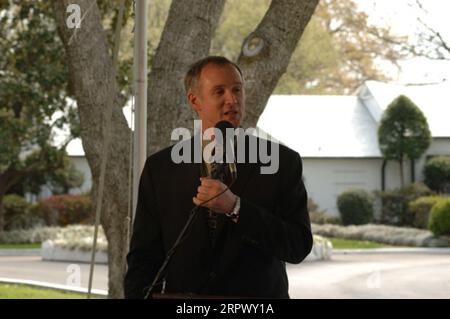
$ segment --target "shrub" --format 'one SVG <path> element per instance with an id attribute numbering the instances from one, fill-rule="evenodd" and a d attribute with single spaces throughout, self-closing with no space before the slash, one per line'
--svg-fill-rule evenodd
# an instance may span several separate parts
<path id="1" fill-rule="evenodd" d="M 450 198 L 440 201 L 434 205 L 431 211 L 430 215 L 429 224 L 429 228 L 434 234 L 438 236 L 443 235 L 450 235 Z"/>
<path id="2" fill-rule="evenodd" d="M 331 216 L 324 212 L 319 212 L 315 211 L 317 212 L 310 212 L 310 219 L 311 223 L 324 225 L 322 224 L 341 224 L 341 218 L 338 216 Z"/>
<path id="3" fill-rule="evenodd" d="M 40 201 L 35 210 L 38 215 L 44 219 L 47 226 L 65 226 L 71 224 L 86 224 L 92 222 L 91 203 L 90 197 L 85 195 L 55 195 Z"/>
<path id="4" fill-rule="evenodd" d="M 364 225 L 343 226 L 333 225 L 322 225 L 312 224 L 312 230 L 314 235 L 319 235 L 330 238 L 336 238 L 365 241 L 372 241 L 392 245 L 404 246 L 427 247 L 449 247 L 450 238 L 442 237 L 437 238 L 428 230 L 424 230 L 415 228 L 368 224 Z"/>
<path id="5" fill-rule="evenodd" d="M 398 189 L 391 191 L 380 192 L 378 193 L 381 198 L 382 205 L 382 209 L 380 221 L 381 223 L 390 225 L 407 226 L 412 226 L 413 222 L 413 214 L 408 212 L 408 203 L 420 197 L 432 195 L 433 193 L 424 183 L 416 182 L 402 189 Z"/>
<path id="6" fill-rule="evenodd" d="M 420 197 L 410 202 L 408 206 L 408 210 L 413 216 L 413 226 L 419 228 L 424 229 L 428 229 L 428 224 L 430 212 L 433 206 L 439 201 L 444 198 L 440 196 L 423 196 L 425 197 Z"/>
<path id="7" fill-rule="evenodd" d="M 424 180 L 427 185 L 433 190 L 439 192 L 448 192 L 448 188 L 450 184 L 450 156 L 438 156 L 428 160 L 424 167 L 423 174 L 424 172 Z"/>
<path id="8" fill-rule="evenodd" d="M 327 214 L 325 210 L 319 210 L 319 207 L 315 201 L 310 197 L 308 199 L 308 210 L 310 218 L 311 223 L 318 224 L 340 224 L 341 222 L 339 217 L 337 216 L 331 216 Z"/>
<path id="9" fill-rule="evenodd" d="M 5 225 L 5 230 L 24 229 L 29 228 L 39 223 L 38 219 L 30 214 L 30 205 L 24 198 L 20 196 L 15 194 L 7 195 L 3 198 L 4 211 Z"/>
<path id="10" fill-rule="evenodd" d="M 373 217 L 373 199 L 368 192 L 362 189 L 350 189 L 345 191 L 338 196 L 337 203 L 343 225 L 356 224 L 354 225 L 366 224 L 372 221 Z"/>
<path id="11" fill-rule="evenodd" d="M 313 213 L 320 212 L 318 204 L 310 197 L 308 197 L 307 205 L 308 207 L 308 211 L 310 214 Z"/>

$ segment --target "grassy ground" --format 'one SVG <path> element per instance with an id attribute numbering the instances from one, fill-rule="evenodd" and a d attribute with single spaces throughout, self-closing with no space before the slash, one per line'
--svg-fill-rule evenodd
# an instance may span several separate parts
<path id="1" fill-rule="evenodd" d="M 0 299 L 86 299 L 87 295 L 78 293 L 66 292 L 59 290 L 43 288 L 34 287 L 25 285 L 5 284 L 0 284 Z M 98 298 L 97 296 L 94 298 Z"/>
<path id="2" fill-rule="evenodd" d="M 0 249 L 39 249 L 41 248 L 41 244 L 40 243 L 36 243 L 34 244 L 0 244 Z"/>
<path id="3" fill-rule="evenodd" d="M 390 246 L 385 244 L 375 243 L 377 242 L 365 241 L 351 240 L 336 238 L 326 238 L 332 242 L 333 248 L 338 249 L 364 249 L 379 248 L 392 247 Z"/>

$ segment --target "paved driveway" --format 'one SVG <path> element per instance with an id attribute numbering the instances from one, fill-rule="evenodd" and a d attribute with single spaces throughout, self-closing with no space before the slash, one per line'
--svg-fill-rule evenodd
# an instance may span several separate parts
<path id="1" fill-rule="evenodd" d="M 450 254 L 440 253 L 433 254 L 421 253 L 384 254 L 335 254 L 331 261 L 306 262 L 299 265 L 288 265 L 288 272 L 290 280 L 290 292 L 291 298 L 450 298 Z M 79 270 L 81 287 L 87 287 L 89 272 L 89 264 L 80 264 L 69 267 L 70 263 L 40 261 L 40 257 L 10 257 L 0 256 L 0 277 L 34 280 L 48 282 L 61 285 L 77 285 L 73 272 Z M 96 265 L 93 284 L 94 289 L 107 290 L 107 265 Z"/>
<path id="2" fill-rule="evenodd" d="M 450 254 L 399 253 L 401 254 L 363 254 L 333 255 L 332 261 L 324 261 L 304 263 L 297 265 L 288 265 L 288 272 L 290 280 L 290 292 L 291 298 L 450 298 Z"/>
<path id="3" fill-rule="evenodd" d="M 47 261 L 42 261 L 40 256 L 13 256 L 15 257 L 0 256 L 0 278 L 10 278 L 46 282 L 58 285 L 67 285 L 77 287 L 82 287 L 87 288 L 89 279 L 89 264 L 81 263 L 53 262 Z M 92 286 L 93 289 L 107 290 L 107 265 L 96 265 L 94 269 L 93 285 Z"/>

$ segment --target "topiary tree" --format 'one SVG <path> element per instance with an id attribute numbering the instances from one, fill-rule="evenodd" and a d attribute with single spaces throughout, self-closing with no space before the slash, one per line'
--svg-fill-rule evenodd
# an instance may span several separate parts
<path id="1" fill-rule="evenodd" d="M 440 201 L 434 205 L 431 211 L 430 216 L 428 227 L 434 234 L 438 236 L 443 235 L 450 235 L 450 198 Z"/>
<path id="2" fill-rule="evenodd" d="M 386 160 L 395 160 L 399 162 L 400 166 L 400 175 L 401 187 L 403 188 L 404 184 L 403 163 L 404 159 L 408 158 L 412 160 L 418 159 L 427 149 L 431 142 L 431 135 L 426 118 L 419 108 L 406 96 L 401 95 L 390 103 L 383 115 L 378 130 L 378 139 L 381 152 Z"/>
<path id="3" fill-rule="evenodd" d="M 438 156 L 431 159 L 425 164 L 423 172 L 424 174 L 424 181 L 430 189 L 442 193 L 448 191 L 447 188 L 450 184 L 450 156 Z"/>
<path id="4" fill-rule="evenodd" d="M 337 201 L 337 205 L 341 216 L 342 224 L 345 225 L 349 225 L 353 224 L 355 225 L 366 224 L 372 221 L 373 217 L 373 199 L 371 195 L 366 191 L 362 189 L 348 189 L 339 195 Z"/>

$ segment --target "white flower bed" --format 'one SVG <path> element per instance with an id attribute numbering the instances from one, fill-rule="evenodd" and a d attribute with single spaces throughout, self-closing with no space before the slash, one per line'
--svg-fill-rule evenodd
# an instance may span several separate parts
<path id="1" fill-rule="evenodd" d="M 305 261 L 330 260 L 331 259 L 332 253 L 332 243 L 321 236 L 315 235 L 313 237 L 313 245 L 311 253 L 306 257 Z"/>
<path id="2" fill-rule="evenodd" d="M 75 243 L 70 243 L 63 240 L 54 240 L 56 241 L 49 240 L 42 242 L 41 255 L 43 260 L 74 262 L 81 262 L 90 263 L 92 256 L 92 242 L 87 238 Z M 95 260 L 96 263 L 107 263 L 107 259 L 106 244 L 97 242 L 97 246 Z"/>
<path id="3" fill-rule="evenodd" d="M 322 236 L 358 240 L 364 240 L 387 244 L 405 246 L 428 247 L 448 247 L 449 243 L 449 239 L 444 237 L 436 238 L 430 231 L 420 229 L 405 227 L 398 227 L 383 225 L 377 225 L 373 224 L 344 226 L 327 224 L 324 225 L 312 224 L 313 233 Z"/>
<path id="4" fill-rule="evenodd" d="M 37 243 L 42 242 L 41 255 L 44 260 L 83 262 L 90 262 L 92 247 L 94 230 L 94 226 L 78 225 L 72 225 L 65 227 L 45 227 L 26 230 L 19 230 L 0 233 L 0 242 L 5 243 Z M 96 263 L 107 263 L 107 242 L 102 227 L 99 228 L 96 251 Z"/>
<path id="5" fill-rule="evenodd" d="M 77 242 L 80 247 L 84 247 L 86 242 L 90 240 L 86 239 L 87 238 L 92 237 L 94 233 L 94 227 L 85 225 L 71 225 L 66 227 L 44 227 L 25 230 L 17 230 L 0 233 L 0 243 L 36 243 L 43 242 L 46 240 L 64 240 L 67 242 Z M 100 225 L 98 235 L 98 242 L 107 242 L 102 228 Z"/>

